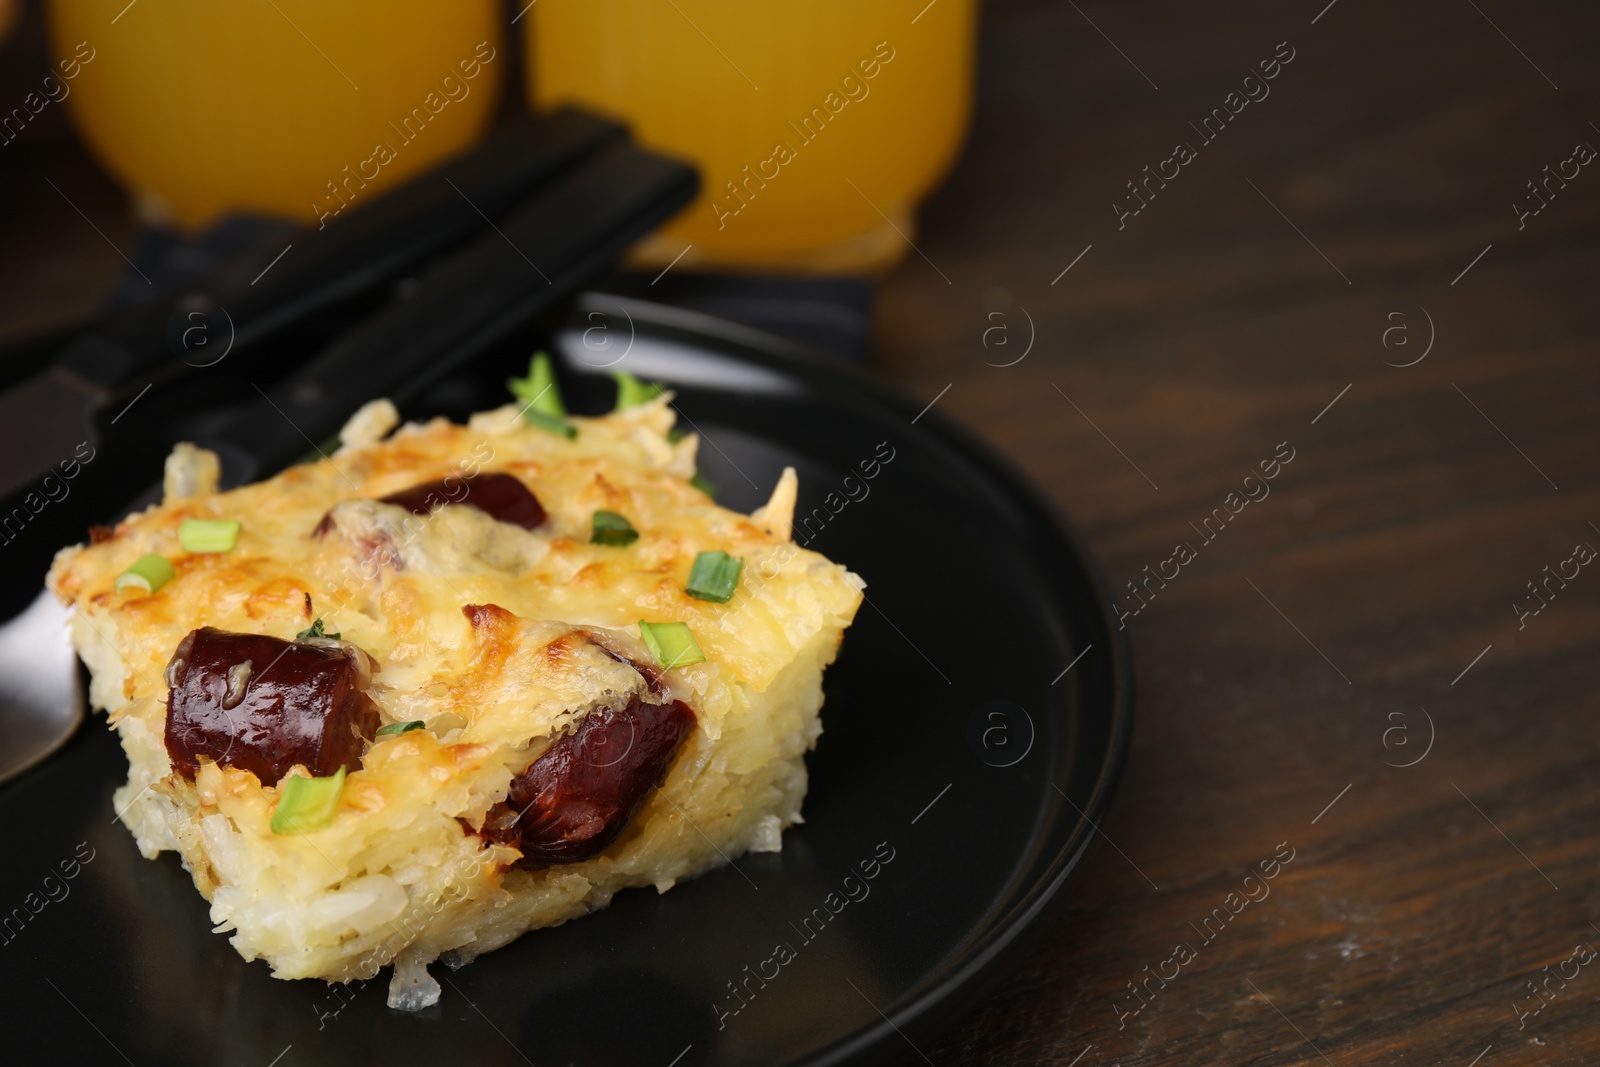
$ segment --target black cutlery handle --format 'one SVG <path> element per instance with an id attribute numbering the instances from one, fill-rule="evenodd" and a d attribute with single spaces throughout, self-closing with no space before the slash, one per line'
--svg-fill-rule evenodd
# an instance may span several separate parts
<path id="1" fill-rule="evenodd" d="M 370 289 L 489 227 L 494 219 L 580 159 L 625 135 L 620 126 L 569 108 L 541 117 L 521 120 L 497 132 L 478 147 L 384 194 L 363 194 L 363 181 L 332 174 L 353 202 L 336 217 L 293 231 L 281 246 L 257 250 L 231 258 L 200 281 L 114 313 L 68 345 L 57 360 L 83 381 L 107 392 L 142 383 L 129 381 L 179 360 L 185 353 L 174 335 L 189 312 L 204 317 L 209 334 L 229 336 L 233 345 L 251 344 L 315 312 Z"/>
<path id="2" fill-rule="evenodd" d="M 605 149 L 549 185 L 492 230 L 444 260 L 421 279 L 413 297 L 390 305 L 285 379 L 203 443 L 222 454 L 225 484 L 232 486 L 259 478 L 305 454 L 311 445 L 332 435 L 361 402 L 384 395 L 402 403 L 452 368 L 517 329 L 586 283 L 621 251 L 685 205 L 699 188 L 693 168 L 620 143 Z"/>

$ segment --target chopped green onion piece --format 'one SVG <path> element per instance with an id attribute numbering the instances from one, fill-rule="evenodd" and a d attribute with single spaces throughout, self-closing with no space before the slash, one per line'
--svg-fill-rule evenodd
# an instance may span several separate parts
<path id="1" fill-rule="evenodd" d="M 271 832 L 281 835 L 305 833 L 326 826 L 337 812 L 346 774 L 342 766 L 333 776 L 321 778 L 294 776 L 284 780 L 281 795 L 271 820 Z"/>
<path id="2" fill-rule="evenodd" d="M 675 426 L 666 431 L 666 439 L 669 443 L 676 444 L 688 435 L 687 431 Z"/>
<path id="3" fill-rule="evenodd" d="M 327 633 L 324 628 L 323 618 L 318 617 L 310 627 L 299 632 L 296 636 L 296 640 L 303 640 L 309 638 L 320 638 L 324 637 L 337 640 L 341 638 L 341 633 Z"/>
<path id="4" fill-rule="evenodd" d="M 688 595 L 698 599 L 721 603 L 727 602 L 732 596 L 736 588 L 742 568 L 742 559 L 736 558 L 721 550 L 698 553 L 693 565 L 685 589 Z"/>
<path id="5" fill-rule="evenodd" d="M 626 546 L 638 540 L 639 534 L 626 517 L 618 513 L 605 510 L 596 510 L 592 517 L 591 543 L 614 546 Z"/>
<path id="6" fill-rule="evenodd" d="M 549 432 L 570 439 L 577 437 L 577 428 L 560 417 L 530 409 L 523 411 L 524 420 Z"/>
<path id="7" fill-rule="evenodd" d="M 328 459 L 333 453 L 337 452 L 342 445 L 342 440 L 339 434 L 333 434 L 311 448 L 294 461 L 294 466 L 309 464 Z"/>
<path id="8" fill-rule="evenodd" d="M 527 405 L 525 413 L 536 412 L 559 418 L 567 414 L 562 401 L 550 358 L 545 352 L 538 352 L 531 358 L 528 377 L 510 379 L 507 384 L 511 392 Z"/>
<path id="9" fill-rule="evenodd" d="M 236 546 L 241 524 L 239 520 L 216 520 L 184 519 L 180 525 L 178 534 L 180 547 L 191 553 L 218 553 L 230 551 Z"/>
<path id="10" fill-rule="evenodd" d="M 402 734 L 410 731 L 424 728 L 425 722 L 421 720 L 392 723 L 379 728 L 374 735 L 379 737 Z"/>
<path id="11" fill-rule="evenodd" d="M 566 412 L 554 374 L 550 357 L 543 351 L 532 356 L 528 377 L 508 379 L 508 387 L 513 394 L 524 402 L 522 416 L 527 422 L 569 439 L 576 437 L 577 429 L 565 421 Z"/>
<path id="12" fill-rule="evenodd" d="M 688 626 L 681 622 L 651 623 L 640 620 L 639 625 L 642 637 L 646 645 L 661 666 L 668 669 L 706 661 L 705 657 Z"/>
<path id="13" fill-rule="evenodd" d="M 129 588 L 138 588 L 148 594 L 157 591 L 175 576 L 175 568 L 167 558 L 156 554 L 147 554 L 136 561 L 116 577 L 114 589 L 118 594 Z"/>
<path id="14" fill-rule="evenodd" d="M 613 371 L 611 376 L 617 381 L 618 389 L 615 410 L 619 411 L 646 403 L 661 395 L 666 389 L 665 385 L 658 382 L 644 383 L 627 371 Z"/>
<path id="15" fill-rule="evenodd" d="M 714 484 L 704 477 L 701 473 L 697 471 L 690 480 L 690 484 L 697 489 L 709 496 L 715 496 L 716 488 Z"/>

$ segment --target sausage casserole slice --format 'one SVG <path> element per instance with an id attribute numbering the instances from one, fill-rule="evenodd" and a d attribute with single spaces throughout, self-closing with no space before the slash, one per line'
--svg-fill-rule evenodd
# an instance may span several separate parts
<path id="1" fill-rule="evenodd" d="M 367 979 L 392 963 L 391 1006 L 419 1009 L 440 995 L 426 965 L 443 955 L 463 962 L 521 935 L 604 907 L 620 888 L 653 885 L 660 891 L 750 850 L 777 851 L 807 792 L 804 755 L 820 734 L 821 679 L 862 599 L 860 578 L 790 540 L 796 480 L 787 470 L 768 505 L 750 517 L 721 508 L 697 485 L 695 435 L 676 436 L 667 393 L 597 418 L 538 416 L 511 405 L 455 425 L 443 420 L 401 426 L 391 404 L 375 401 L 349 421 L 337 453 L 235 491 L 219 492 L 216 457 L 183 444 L 168 458 L 165 500 L 57 556 L 48 584 L 73 610 L 72 636 L 92 675 L 91 703 L 106 711 L 131 764 L 115 808 L 146 857 L 174 849 L 240 954 L 268 961 L 279 978 Z"/>

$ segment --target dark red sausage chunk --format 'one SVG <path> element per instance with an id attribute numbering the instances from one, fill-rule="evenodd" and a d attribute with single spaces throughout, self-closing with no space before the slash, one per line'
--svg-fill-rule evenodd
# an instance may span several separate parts
<path id="1" fill-rule="evenodd" d="M 207 627 L 192 631 L 180 644 L 166 671 L 169 690 L 164 742 L 175 769 L 192 781 L 201 756 L 254 773 L 264 785 L 274 785 L 296 764 L 304 765 L 314 776 L 328 776 L 339 768 L 358 769 L 365 744 L 381 723 L 377 707 L 364 690 L 369 673 L 356 657 L 366 655 L 355 648 L 286 641 L 266 635 L 234 633 Z"/>
<path id="2" fill-rule="evenodd" d="M 678 700 L 653 705 L 635 697 L 621 712 L 602 707 L 588 713 L 575 732 L 562 737 L 513 782 L 506 803 L 495 805 L 484 823 L 484 837 L 520 848 L 524 856 L 514 866 L 530 870 L 592 858 L 613 842 L 654 789 L 662 783 L 678 748 L 697 722 L 690 707 Z"/>
<path id="3" fill-rule="evenodd" d="M 456 476 L 415 486 L 381 498 L 381 502 L 401 506 L 418 515 L 428 515 L 433 508 L 446 504 L 465 504 L 478 508 L 498 520 L 533 530 L 545 522 L 547 515 L 537 498 L 518 478 L 506 473 L 499 472 L 478 475 L 470 478 Z"/>

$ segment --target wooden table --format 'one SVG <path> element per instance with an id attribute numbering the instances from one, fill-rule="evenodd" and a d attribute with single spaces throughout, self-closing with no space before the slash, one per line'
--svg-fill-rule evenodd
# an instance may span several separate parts
<path id="1" fill-rule="evenodd" d="M 1550 1064 L 1600 1060 L 1600 967 L 1581 963 L 1600 940 L 1600 810 L 1595 639 L 1600 636 L 1600 574 L 1576 561 L 1575 545 L 1600 543 L 1597 477 L 1600 303 L 1592 297 L 1600 176 L 1571 160 L 1577 142 L 1600 145 L 1592 46 L 1598 18 L 1574 2 L 1527 12 L 1501 0 L 1439 0 L 1404 9 L 1363 0 L 1203 7 L 993 0 L 985 10 L 981 92 L 971 142 L 950 181 L 925 210 L 915 252 L 881 286 L 877 369 L 987 435 L 1043 483 L 1083 528 L 1122 595 L 1138 663 L 1138 728 L 1117 804 L 1065 917 L 971 1017 L 923 1052 L 933 1064 Z M 20 333 L 85 307 L 122 268 L 114 251 L 36 180 L 45 172 L 120 245 L 131 238 L 110 186 L 54 130 L 39 128 L 28 168 L 0 170 L 14 222 L 1 263 L 0 334 Z M 1577 176 L 1549 182 L 1548 207 L 1518 222 L 1546 165 Z M 1291 49 L 1269 82 L 1244 78 Z"/>
<path id="2" fill-rule="evenodd" d="M 1138 676 L 1137 727 L 1103 846 L 1058 926 L 984 1004 L 925 1056 L 940 1067 L 969 1064 L 1498 1064 L 1600 1063 L 1600 966 L 1580 964 L 1600 944 L 1600 571 L 1574 559 L 1574 546 L 1600 544 L 1600 301 L 1594 298 L 1600 171 L 1568 161 L 1579 142 L 1599 147 L 1593 8 L 1488 1 L 1212 5 L 992 2 L 987 7 L 974 135 L 954 175 L 924 214 L 915 252 L 880 290 L 878 370 L 997 441 L 1083 527 L 1129 611 Z M 1282 41 L 1295 57 L 1207 142 L 1197 127 Z M 1562 169 L 1546 208 L 1519 223 L 1512 202 L 1538 207 L 1525 183 Z M 1256 467 L 1285 442 L 1295 457 L 1264 488 Z M 1246 880 L 1281 844 L 1293 851 L 1272 881 Z M 1124 183 L 1172 173 L 1138 204 Z M 1194 159 L 1165 164 L 1181 140 Z"/>

